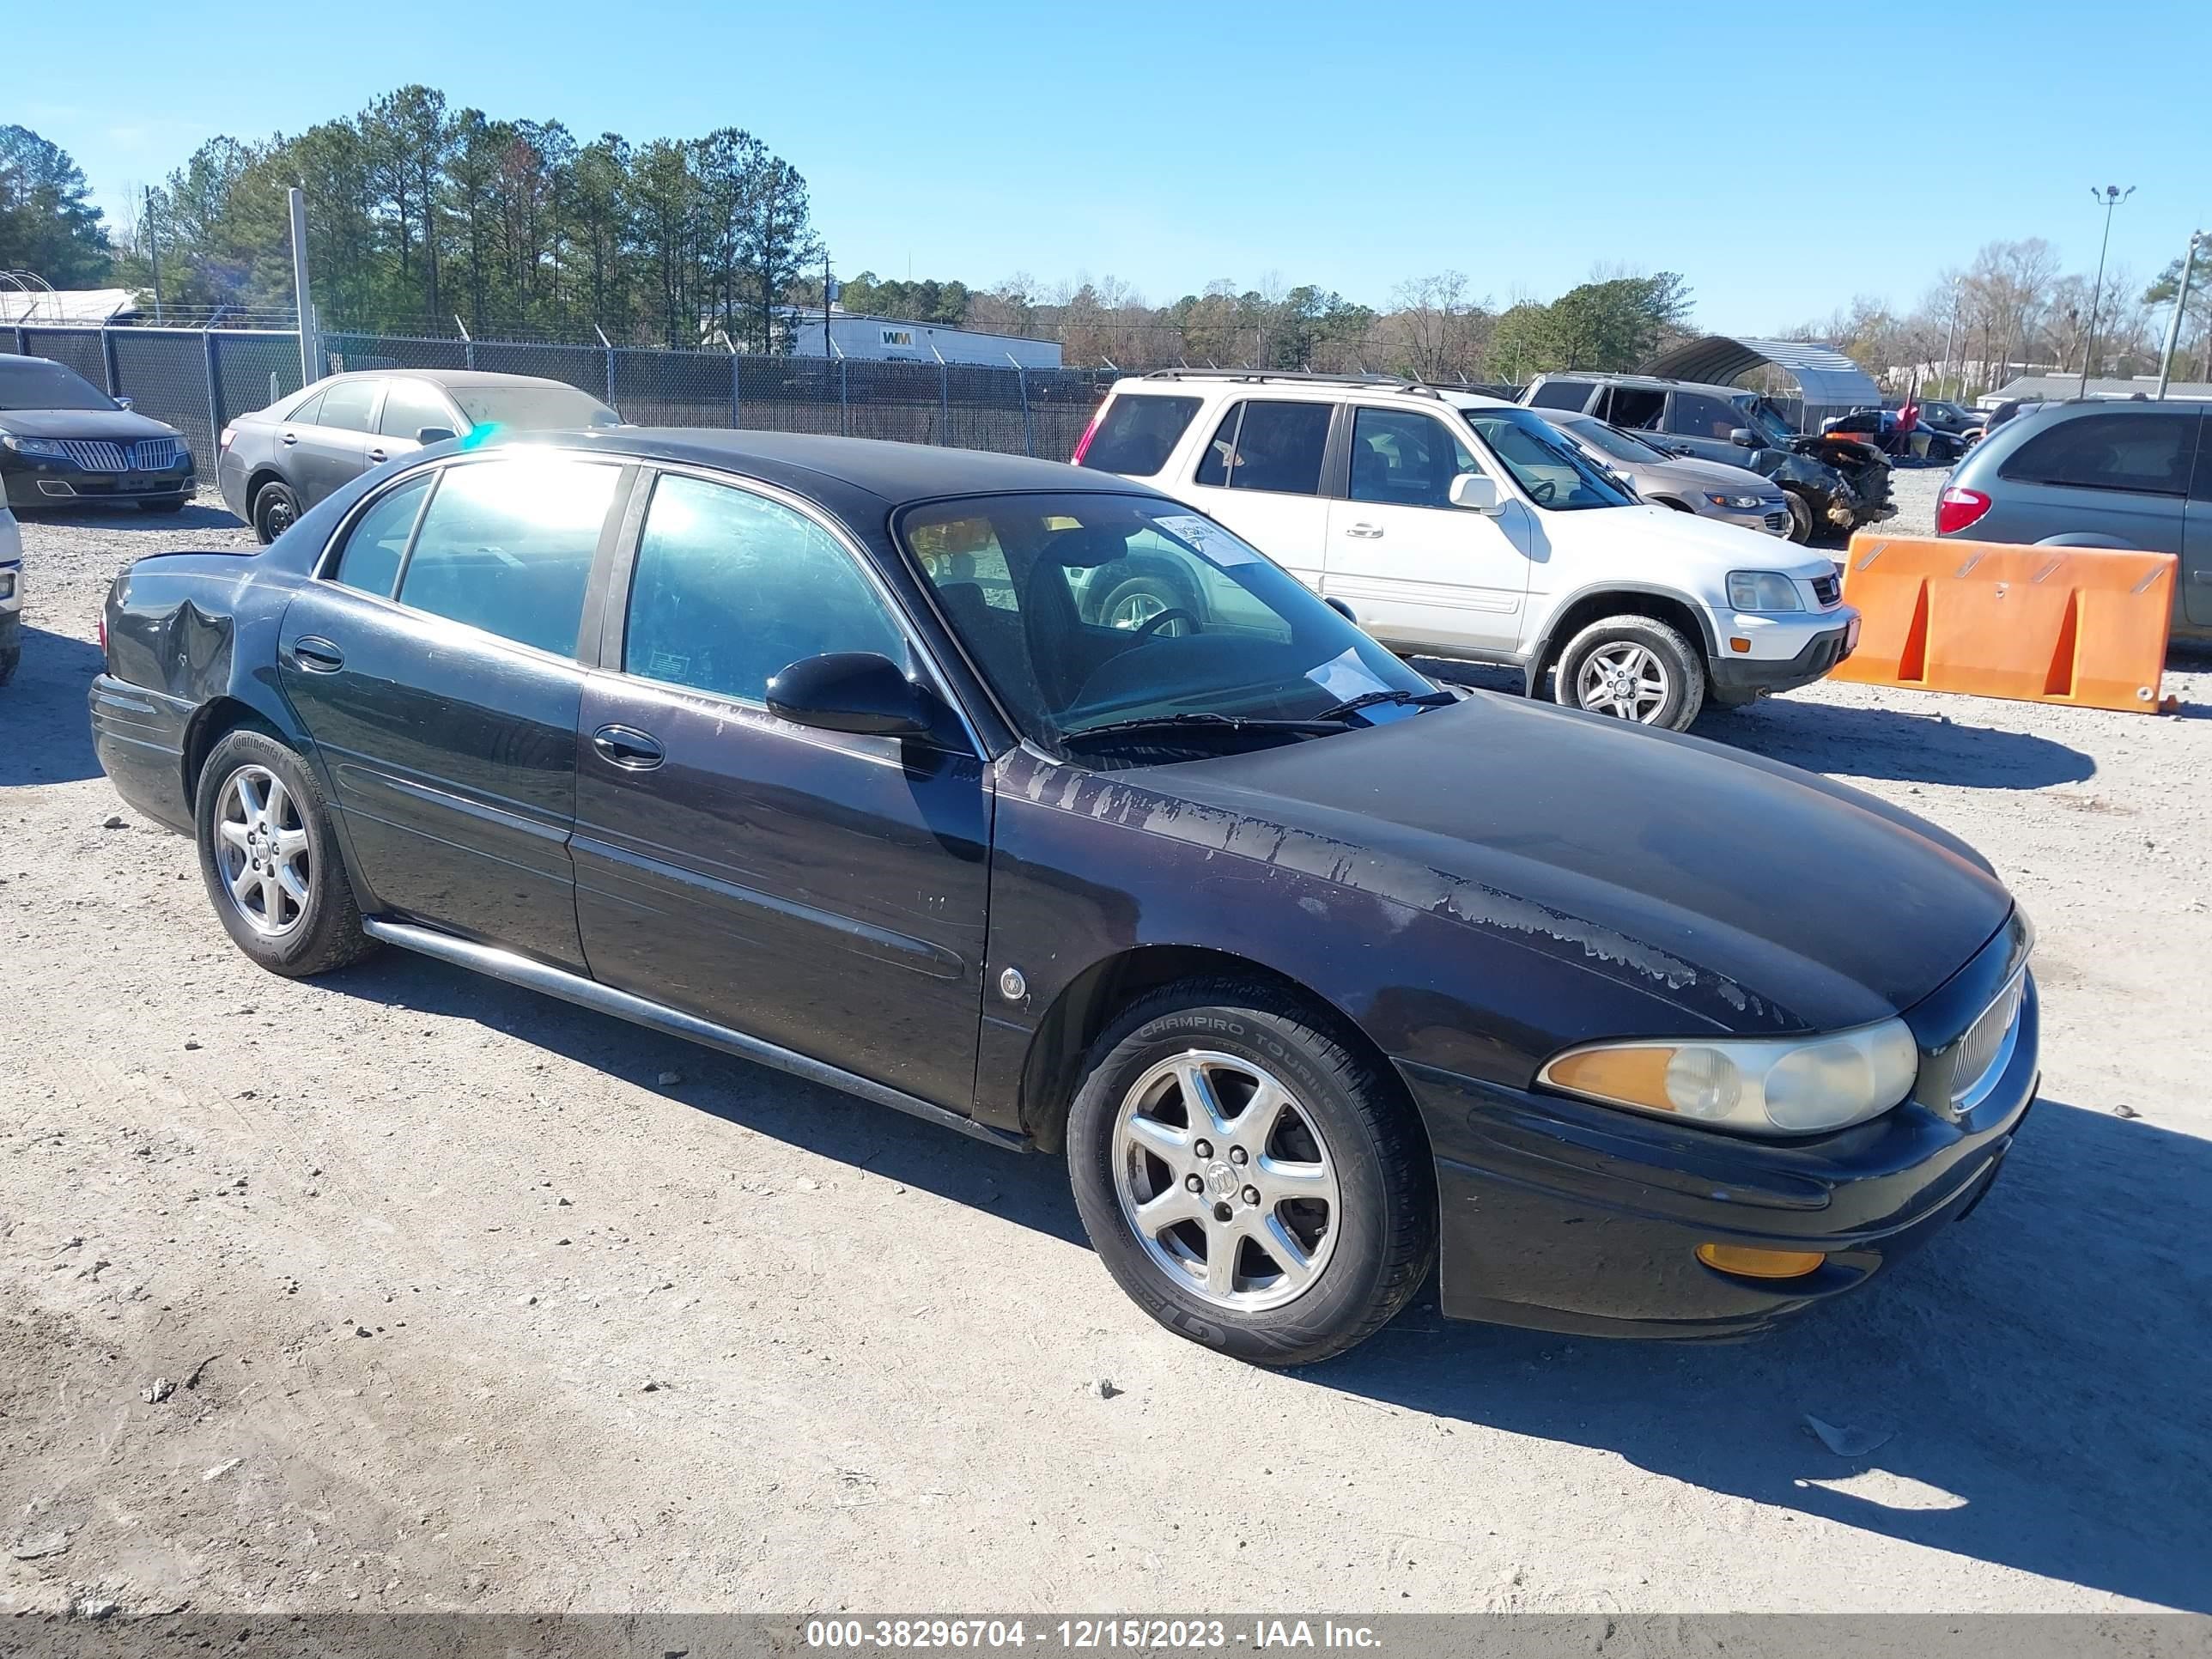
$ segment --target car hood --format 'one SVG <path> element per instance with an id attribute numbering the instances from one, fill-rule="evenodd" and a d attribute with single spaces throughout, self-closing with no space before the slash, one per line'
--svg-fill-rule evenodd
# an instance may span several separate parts
<path id="1" fill-rule="evenodd" d="M 143 439 L 179 435 L 175 428 L 131 410 L 0 410 L 0 432 L 20 436 L 134 441 Z"/>
<path id="2" fill-rule="evenodd" d="M 1686 575 L 1690 566 L 1702 570 L 1716 583 L 1730 569 L 1777 570 L 1806 580 L 1834 575 L 1836 565 L 1829 556 L 1814 555 L 1759 530 L 1652 504 L 1545 514 L 1542 524 L 1552 539 L 1566 544 L 1571 538 L 1587 536 L 1607 551 L 1609 566 L 1638 542 L 1666 563 L 1652 562 L 1652 572 Z M 1754 477 L 1760 495 L 1776 494 L 1773 484 Z"/>
<path id="3" fill-rule="evenodd" d="M 1782 492 L 1770 479 L 1747 469 L 1693 458 L 1683 458 L 1662 462 L 1636 463 L 1637 471 L 1656 480 L 1695 489 L 1710 489 L 1734 494 L 1752 494 L 1778 501 Z"/>
<path id="4" fill-rule="evenodd" d="M 1977 853 L 1948 833 L 1875 799 L 1800 769 L 1716 744 L 1516 698 L 1478 692 L 1462 703 L 1364 730 L 1250 753 L 1143 769 L 1144 786 L 1187 804 L 1149 815 L 1155 832 L 1192 834 L 1320 872 L 1342 884 L 1453 919 L 1539 952 L 1568 960 L 1672 1004 L 1705 1028 L 1747 1035 L 1840 1029 L 1883 1019 L 1917 1004 L 1969 960 L 2007 920 L 2012 899 Z"/>

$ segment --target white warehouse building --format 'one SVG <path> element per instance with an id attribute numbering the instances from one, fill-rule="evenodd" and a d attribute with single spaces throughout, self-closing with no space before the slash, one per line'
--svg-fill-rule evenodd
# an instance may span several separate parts
<path id="1" fill-rule="evenodd" d="M 1058 368 L 1063 363 L 1059 343 L 960 329 L 936 324 L 852 313 L 833 305 L 827 320 L 830 350 L 824 352 L 824 317 L 818 308 L 790 307 L 784 314 L 795 356 L 819 357 L 827 355 L 858 360 L 883 360 L 983 365 L 1004 368 L 1017 364 L 1024 368 Z"/>

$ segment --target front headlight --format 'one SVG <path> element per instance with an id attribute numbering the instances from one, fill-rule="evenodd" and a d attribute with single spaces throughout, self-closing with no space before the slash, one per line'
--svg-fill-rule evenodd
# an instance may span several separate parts
<path id="1" fill-rule="evenodd" d="M 30 456 L 61 459 L 67 459 L 68 452 L 61 441 L 11 434 L 0 434 L 0 443 L 17 453 Z"/>
<path id="2" fill-rule="evenodd" d="M 1919 1050 L 1903 1020 L 1896 1018 L 1838 1033 L 1783 1039 L 1607 1042 L 1572 1049 L 1549 1060 L 1537 1075 L 1540 1085 L 1605 1103 L 1757 1135 L 1800 1135 L 1831 1131 L 1881 1115 L 1907 1097 L 1917 1078 Z"/>
<path id="3" fill-rule="evenodd" d="M 1763 506 L 1763 498 L 1753 495 L 1734 495 L 1710 493 L 1705 497 L 1711 504 L 1717 507 L 1736 510 L 1753 510 Z"/>
<path id="4" fill-rule="evenodd" d="M 1734 571 L 1727 576 L 1727 592 L 1730 606 L 1736 611 L 1750 612 L 1798 611 L 1804 608 L 1795 581 L 1784 573 L 1767 571 Z"/>

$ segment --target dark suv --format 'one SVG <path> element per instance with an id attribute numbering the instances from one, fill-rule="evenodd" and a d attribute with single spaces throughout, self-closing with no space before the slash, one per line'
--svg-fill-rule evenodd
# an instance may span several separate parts
<path id="1" fill-rule="evenodd" d="M 1824 532 L 1842 534 L 1893 516 L 1888 460 L 1875 444 L 1848 436 L 1812 436 L 1796 432 L 1766 398 L 1741 388 L 1638 375 L 1577 373 L 1540 375 L 1521 397 L 1527 406 L 1591 414 L 1616 426 L 1654 433 L 1655 441 L 1678 453 L 1748 469 L 1774 481 L 1783 489 L 1791 509 L 1790 539 L 1808 544 Z"/>

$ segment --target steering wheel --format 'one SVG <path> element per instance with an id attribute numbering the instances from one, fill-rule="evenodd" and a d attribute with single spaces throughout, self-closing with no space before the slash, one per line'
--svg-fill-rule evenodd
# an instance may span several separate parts
<path id="1" fill-rule="evenodd" d="M 1550 478 L 1538 478 L 1530 483 L 1528 487 L 1531 496 L 1539 505 L 1550 505 L 1557 495 L 1557 481 Z"/>
<path id="2" fill-rule="evenodd" d="M 1181 619 L 1190 623 L 1189 633 L 1194 635 L 1203 632 L 1200 618 L 1188 610 L 1177 607 L 1164 610 L 1147 619 L 1136 631 L 1138 645 L 1149 641 L 1157 631 L 1171 620 Z"/>

